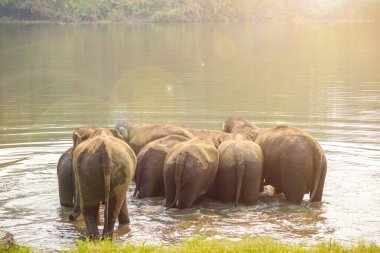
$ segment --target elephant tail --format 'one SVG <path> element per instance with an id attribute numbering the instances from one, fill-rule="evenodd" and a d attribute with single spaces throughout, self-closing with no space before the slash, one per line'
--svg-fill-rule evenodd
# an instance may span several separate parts
<path id="1" fill-rule="evenodd" d="M 144 162 L 146 158 L 144 158 L 146 154 L 145 152 L 143 153 L 139 153 L 142 155 L 138 155 L 137 160 L 136 170 L 135 175 L 135 190 L 133 194 L 133 197 L 135 197 L 140 188 L 141 182 L 141 177 L 144 169 L 145 163 L 146 162 Z M 148 155 L 149 157 L 149 154 Z"/>
<path id="2" fill-rule="evenodd" d="M 316 143 L 316 150 L 314 153 L 314 166 L 315 176 L 313 179 L 313 186 L 310 192 L 310 199 L 307 201 L 306 206 L 310 206 L 310 202 L 312 202 L 316 194 L 320 184 L 322 183 L 321 181 L 322 173 L 325 168 L 326 164 L 324 161 L 324 155 L 322 149 L 320 148 L 318 143 Z"/>
<path id="3" fill-rule="evenodd" d="M 109 162 L 106 162 L 104 158 L 102 162 L 101 160 L 101 166 L 103 166 L 102 170 L 104 174 L 104 182 L 105 198 L 104 205 L 105 203 L 104 216 L 104 224 L 103 235 L 107 235 L 110 231 L 108 230 L 110 229 L 108 225 L 109 223 L 109 200 L 111 180 L 111 173 L 110 169 L 111 164 L 109 164 L 111 160 L 109 158 Z M 103 157 L 106 158 L 107 154 L 103 154 Z"/>
<path id="4" fill-rule="evenodd" d="M 73 168 L 73 172 L 74 186 L 75 184 L 74 189 L 75 194 L 74 197 L 74 206 L 72 211 L 69 216 L 70 221 L 71 220 L 74 220 L 78 218 L 81 213 L 80 200 L 81 197 L 80 192 L 79 176 L 78 173 L 77 164 L 73 162 L 72 161 Z"/>
<path id="5" fill-rule="evenodd" d="M 174 201 L 166 208 L 168 209 L 176 205 L 177 202 L 179 198 L 181 183 L 181 179 L 183 171 L 185 165 L 186 159 L 188 155 L 187 153 L 180 153 L 177 158 L 176 162 L 175 175 L 175 180 L 176 190 L 175 197 Z"/>
<path id="6" fill-rule="evenodd" d="M 236 172 L 237 184 L 236 192 L 235 207 L 236 205 L 237 207 L 240 196 L 242 184 L 245 167 L 245 163 L 241 156 L 238 156 Z"/>

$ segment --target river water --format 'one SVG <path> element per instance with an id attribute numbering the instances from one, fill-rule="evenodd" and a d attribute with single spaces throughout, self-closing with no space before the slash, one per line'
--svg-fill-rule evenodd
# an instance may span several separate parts
<path id="1" fill-rule="evenodd" d="M 318 139 L 326 154 L 328 165 L 323 201 L 308 208 L 291 204 L 281 199 L 263 196 L 257 204 L 249 207 L 203 201 L 188 210 L 166 210 L 163 206 L 165 200 L 158 198 L 139 200 L 132 197 L 133 184 L 129 190 L 130 225 L 122 228 L 117 234 L 117 239 L 125 242 L 178 243 L 184 238 L 202 236 L 235 240 L 248 236 L 269 236 L 283 241 L 313 243 L 335 239 L 348 244 L 362 240 L 380 243 L 380 37 L 377 23 L 278 24 L 186 24 L 165 25 L 145 24 L 123 25 L 102 25 L 0 24 L 0 235 L 6 231 L 13 233 L 17 242 L 49 251 L 71 247 L 83 235 L 85 228 L 83 219 L 73 222 L 67 220 L 70 209 L 59 206 L 56 165 L 60 155 L 72 145 L 71 134 L 74 128 L 81 126 L 114 126 L 116 120 L 129 118 L 144 123 L 181 123 L 190 127 L 220 130 L 225 117 L 237 115 L 245 117 L 260 127 L 268 127 L 283 123 L 300 127 Z"/>

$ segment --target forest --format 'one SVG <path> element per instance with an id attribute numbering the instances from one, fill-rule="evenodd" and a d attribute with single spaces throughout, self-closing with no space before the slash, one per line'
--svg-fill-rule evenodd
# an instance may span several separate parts
<path id="1" fill-rule="evenodd" d="M 373 21 L 379 19 L 380 5 L 380 0 L 364 0 L 360 1 L 350 0 L 337 0 L 331 1 L 323 0 L 208 0 L 0 0 L 0 18 L 1 22 L 12 21 L 30 21 L 73 22 L 99 22 L 103 21 L 122 22 L 226 22 L 253 21 L 292 21 L 296 20 L 315 21 Z"/>

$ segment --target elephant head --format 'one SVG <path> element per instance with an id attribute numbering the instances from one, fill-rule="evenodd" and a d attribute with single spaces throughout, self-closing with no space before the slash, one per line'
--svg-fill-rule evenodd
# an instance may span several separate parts
<path id="1" fill-rule="evenodd" d="M 246 138 L 250 140 L 255 141 L 258 135 L 261 131 L 261 129 L 256 126 L 245 119 L 241 117 L 228 117 L 224 122 L 222 126 L 222 131 L 228 133 L 233 133 L 242 134 Z"/>

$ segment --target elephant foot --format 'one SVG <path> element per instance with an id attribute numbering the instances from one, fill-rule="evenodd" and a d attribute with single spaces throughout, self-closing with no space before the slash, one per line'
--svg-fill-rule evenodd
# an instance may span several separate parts
<path id="1" fill-rule="evenodd" d="M 101 240 L 111 240 L 112 242 L 113 238 L 113 232 L 111 233 L 107 233 L 103 234 Z"/>
<path id="2" fill-rule="evenodd" d="M 87 236 L 86 239 L 89 239 L 91 241 L 99 240 L 100 238 L 100 236 L 95 234 L 91 234 Z"/>
<path id="3" fill-rule="evenodd" d="M 129 234 L 131 231 L 131 229 L 129 225 L 127 224 L 120 224 L 120 222 L 118 228 L 115 233 L 116 234 L 118 238 L 119 237 Z"/>
<path id="4" fill-rule="evenodd" d="M 81 212 L 81 211 L 79 207 L 75 207 L 71 213 L 70 212 L 69 218 L 70 220 L 74 220 L 78 218 Z"/>
<path id="5" fill-rule="evenodd" d="M 119 224 L 124 224 L 122 225 L 127 224 L 131 223 L 130 222 L 130 219 L 128 215 L 123 214 L 119 214 L 118 218 L 119 222 Z"/>

